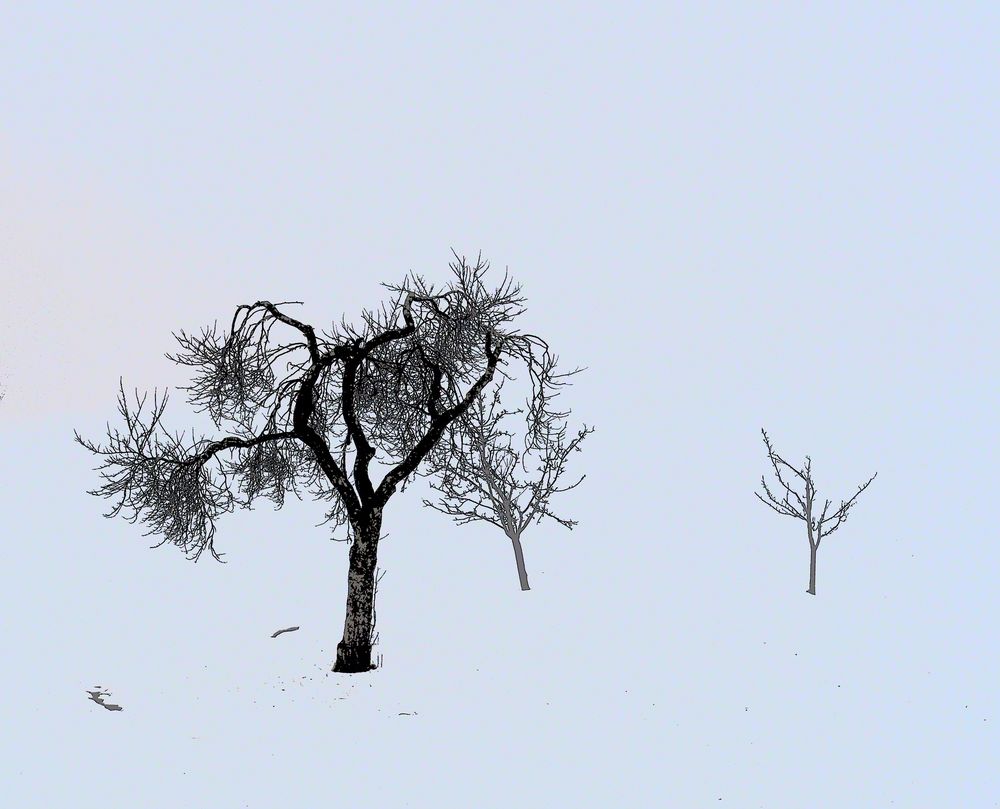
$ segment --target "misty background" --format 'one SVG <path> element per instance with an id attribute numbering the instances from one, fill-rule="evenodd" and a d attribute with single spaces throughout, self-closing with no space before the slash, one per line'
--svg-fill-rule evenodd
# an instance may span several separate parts
<path id="1" fill-rule="evenodd" d="M 0 17 L 0 489 L 4 659 L 0 769 L 11 806 L 299 806 L 366 801 L 377 806 L 489 806 L 984 807 L 998 805 L 997 529 L 991 519 L 998 483 L 998 339 L 1000 11 L 990 4 L 867 3 L 503 4 L 97 4 L 7 4 Z M 175 330 L 227 322 L 240 302 L 301 299 L 298 316 L 318 326 L 376 305 L 410 269 L 444 284 L 451 250 L 486 257 L 521 281 L 530 306 L 523 327 L 547 338 L 567 366 L 588 366 L 564 396 L 578 422 L 598 427 L 571 462 L 588 480 L 554 506 L 579 526 L 535 525 L 523 537 L 532 592 L 519 591 L 509 541 L 490 526 L 455 527 L 408 490 L 386 509 L 377 612 L 383 667 L 370 675 L 328 675 L 343 626 L 347 549 L 318 526 L 324 507 L 310 501 L 223 517 L 216 543 L 229 564 L 193 563 L 124 522 L 103 520 L 93 458 L 72 442 L 73 428 L 97 439 L 112 420 L 119 375 L 128 389 L 182 385 L 186 378 L 164 358 Z M 817 596 L 807 596 L 808 547 L 801 524 L 772 514 L 752 496 L 767 463 L 760 427 L 791 462 L 810 454 L 820 494 L 838 500 L 878 471 L 847 523 L 819 549 Z M 179 429 L 196 422 L 178 390 L 166 418 Z M 107 713 L 84 696 L 100 683 L 125 710 Z"/>

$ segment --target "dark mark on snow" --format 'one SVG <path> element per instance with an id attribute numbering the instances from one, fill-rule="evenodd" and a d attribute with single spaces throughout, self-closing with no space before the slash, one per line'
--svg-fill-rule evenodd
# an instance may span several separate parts
<path id="1" fill-rule="evenodd" d="M 284 633 L 291 632 L 299 630 L 300 626 L 293 626 L 275 631 L 271 636 L 271 638 L 275 638 Z"/>
<path id="2" fill-rule="evenodd" d="M 98 690 L 86 691 L 90 699 L 99 705 L 110 711 L 119 711 L 123 710 L 122 706 L 105 702 L 103 697 L 110 696 L 110 692 L 100 690 L 101 686 L 94 686 Z"/>

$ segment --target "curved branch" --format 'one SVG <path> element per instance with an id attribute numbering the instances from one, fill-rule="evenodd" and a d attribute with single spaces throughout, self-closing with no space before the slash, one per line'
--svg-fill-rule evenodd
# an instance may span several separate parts
<path id="1" fill-rule="evenodd" d="M 374 502 L 377 508 L 384 506 L 398 484 L 414 472 L 422 461 L 437 442 L 446 427 L 457 418 L 464 414 L 493 377 L 500 357 L 502 344 L 494 351 L 492 344 L 492 335 L 487 333 L 485 346 L 488 359 L 486 370 L 457 405 L 444 411 L 432 420 L 430 428 L 401 462 L 387 473 L 375 493 Z"/>

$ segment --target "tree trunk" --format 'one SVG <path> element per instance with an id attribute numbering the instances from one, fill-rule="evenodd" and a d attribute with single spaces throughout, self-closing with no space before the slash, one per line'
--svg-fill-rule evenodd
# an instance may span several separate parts
<path id="1" fill-rule="evenodd" d="M 810 543 L 810 573 L 808 593 L 815 595 L 816 591 L 816 563 L 818 546 Z"/>
<path id="2" fill-rule="evenodd" d="M 520 584 L 521 590 L 526 591 L 530 590 L 525 565 L 522 547 L 520 540 L 520 535 L 515 533 L 508 535 L 512 542 Z"/>
<path id="3" fill-rule="evenodd" d="M 343 638 L 337 647 L 337 654 L 333 672 L 356 673 L 372 670 L 371 656 L 374 612 L 375 576 L 378 542 L 380 537 L 381 521 L 379 516 L 364 524 L 355 527 L 354 536 L 349 555 L 348 590 Z"/>

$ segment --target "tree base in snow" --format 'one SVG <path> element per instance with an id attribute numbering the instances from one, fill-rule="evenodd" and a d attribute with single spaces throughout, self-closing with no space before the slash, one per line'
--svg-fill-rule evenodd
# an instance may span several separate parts
<path id="1" fill-rule="evenodd" d="M 341 673 L 359 673 L 373 670 L 371 655 L 372 645 L 346 645 L 341 641 L 337 647 L 337 655 L 333 671 Z"/>

